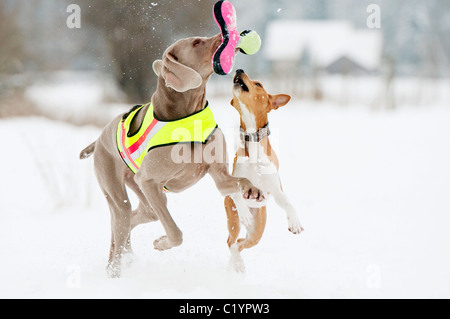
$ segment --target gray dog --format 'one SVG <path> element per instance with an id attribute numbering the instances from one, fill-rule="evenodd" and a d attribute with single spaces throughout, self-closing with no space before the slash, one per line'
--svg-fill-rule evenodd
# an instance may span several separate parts
<path id="1" fill-rule="evenodd" d="M 203 143 L 176 143 L 151 149 L 143 159 L 140 167 L 134 171 L 127 165 L 126 158 L 118 149 L 118 128 L 128 114 L 122 114 L 105 127 L 98 139 L 81 152 L 80 158 L 87 158 L 94 153 L 94 168 L 99 185 L 107 200 L 111 214 L 111 245 L 107 271 L 111 277 L 120 277 L 121 259 L 123 254 L 131 251 L 130 236 L 131 230 L 139 224 L 160 220 L 167 234 L 154 241 L 154 249 L 165 250 L 182 244 L 182 233 L 172 218 L 167 208 L 167 200 L 164 191 L 180 192 L 192 186 L 209 172 L 222 196 L 231 196 L 242 200 L 265 201 L 261 191 L 245 178 L 236 178 L 229 175 L 226 154 L 226 145 L 223 134 L 217 126 Z M 135 115 L 129 125 L 127 136 L 131 136 L 140 130 L 145 121 L 148 108 L 153 106 L 153 116 L 161 122 L 168 123 L 187 118 L 206 109 L 207 105 L 205 90 L 206 84 L 213 72 L 212 57 L 222 40 L 221 34 L 208 38 L 188 38 L 177 41 L 164 52 L 162 60 L 158 60 L 153 63 L 153 70 L 158 76 L 157 88 L 151 100 L 151 104 L 144 105 Z M 132 211 L 127 193 L 126 186 L 136 193 L 139 199 L 139 207 Z M 250 212 L 242 212 L 243 223 L 249 223 Z M 178 160 L 174 154 L 179 154 L 182 146 L 184 161 Z M 186 150 L 190 151 L 191 156 L 186 161 Z"/>

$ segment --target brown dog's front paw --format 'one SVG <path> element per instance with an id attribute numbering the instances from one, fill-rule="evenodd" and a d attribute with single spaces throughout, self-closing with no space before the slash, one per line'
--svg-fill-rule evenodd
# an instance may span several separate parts
<path id="1" fill-rule="evenodd" d="M 292 217 L 288 218 L 288 229 L 291 233 L 295 234 L 299 234 L 304 231 L 304 229 L 295 215 Z"/>

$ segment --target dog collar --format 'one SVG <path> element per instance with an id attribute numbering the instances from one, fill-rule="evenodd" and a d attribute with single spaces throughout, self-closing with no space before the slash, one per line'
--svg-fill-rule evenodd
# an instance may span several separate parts
<path id="1" fill-rule="evenodd" d="M 269 123 L 267 123 L 264 127 L 253 133 L 249 133 L 245 132 L 241 127 L 240 130 L 240 137 L 242 141 L 247 142 L 260 142 L 264 137 L 268 137 L 270 134 Z"/>

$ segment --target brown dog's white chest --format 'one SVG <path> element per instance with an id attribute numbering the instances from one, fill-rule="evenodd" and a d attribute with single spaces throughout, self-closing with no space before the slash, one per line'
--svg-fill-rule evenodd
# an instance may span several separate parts
<path id="1" fill-rule="evenodd" d="M 277 166 L 273 163 L 267 155 L 263 146 L 258 142 L 245 142 L 248 153 L 246 157 L 245 150 L 241 148 L 237 153 L 233 172 L 233 176 L 238 177 L 244 177 L 250 180 L 254 185 L 262 190 L 266 199 L 279 184 L 279 178 Z M 249 207 L 261 207 L 261 203 L 254 203 L 254 206 L 249 202 Z"/>

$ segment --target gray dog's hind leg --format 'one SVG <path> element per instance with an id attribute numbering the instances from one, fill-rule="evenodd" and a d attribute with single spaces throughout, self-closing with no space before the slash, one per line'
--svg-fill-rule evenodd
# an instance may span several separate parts
<path id="1" fill-rule="evenodd" d="M 121 263 L 122 255 L 130 250 L 131 215 L 131 206 L 122 176 L 118 176 L 119 170 L 114 167 L 109 167 L 103 164 L 107 159 L 108 153 L 100 153 L 102 150 L 96 150 L 94 163 L 97 179 L 106 199 L 108 203 L 111 215 L 111 246 L 107 269 L 108 275 L 113 278 L 120 277 Z"/>

